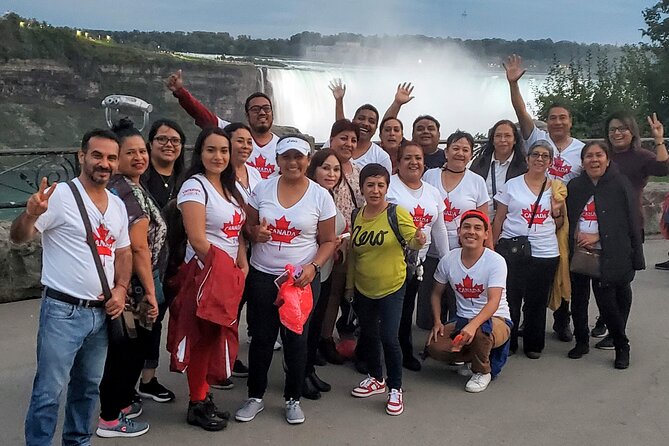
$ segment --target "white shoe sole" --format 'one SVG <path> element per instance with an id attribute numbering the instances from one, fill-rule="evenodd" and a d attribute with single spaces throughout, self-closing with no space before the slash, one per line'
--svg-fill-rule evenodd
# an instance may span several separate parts
<path id="1" fill-rule="evenodd" d="M 388 389 L 384 388 L 380 389 L 374 390 L 370 392 L 362 393 L 356 392 L 355 388 L 351 391 L 351 395 L 354 397 L 359 398 L 365 398 L 370 397 L 374 395 L 380 394 L 384 394 L 388 391 L 387 390 Z"/>
<path id="2" fill-rule="evenodd" d="M 290 425 L 301 424 L 305 422 L 305 418 L 303 417 L 304 418 L 289 420 L 291 419 L 286 418 L 287 423 L 292 424 Z"/>
<path id="3" fill-rule="evenodd" d="M 141 436 L 149 431 L 149 425 L 145 429 L 137 432 L 130 433 L 114 431 L 98 428 L 97 427 L 96 434 L 97 436 L 103 438 L 131 438 Z"/>
<path id="4" fill-rule="evenodd" d="M 386 406 L 386 413 L 391 416 L 395 416 L 400 415 L 403 413 L 404 409 L 403 407 L 398 411 L 393 411 L 389 410 Z"/>
<path id="5" fill-rule="evenodd" d="M 242 417 L 236 414 L 235 415 L 235 420 L 241 422 L 248 422 L 253 420 L 258 414 L 264 410 L 264 406 L 256 412 L 253 416 L 249 417 Z"/>
<path id="6" fill-rule="evenodd" d="M 138 389 L 137 393 L 143 398 L 151 399 L 154 401 L 162 403 L 172 401 L 172 398 L 166 397 L 160 397 L 152 394 L 141 392 Z"/>

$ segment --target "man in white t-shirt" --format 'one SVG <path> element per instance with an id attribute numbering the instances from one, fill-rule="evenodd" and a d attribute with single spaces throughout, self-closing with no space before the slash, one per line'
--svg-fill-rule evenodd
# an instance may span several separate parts
<path id="1" fill-rule="evenodd" d="M 245 112 L 253 139 L 253 150 L 247 161 L 248 165 L 255 168 L 261 175 L 263 179 L 279 175 L 279 170 L 276 164 L 276 147 L 279 137 L 271 132 L 273 121 L 273 108 L 271 100 L 265 93 L 257 92 L 250 95 L 245 102 Z M 179 101 L 179 103 L 189 115 L 195 119 L 195 124 L 202 128 L 216 126 L 223 128 L 231 123 L 216 115 L 195 98 L 183 85 L 183 77 L 180 69 L 168 78 L 167 87 Z"/>
<path id="2" fill-rule="evenodd" d="M 427 342 L 426 350 L 430 357 L 452 363 L 456 361 L 471 362 L 471 366 L 466 364 L 456 368 L 460 374 L 471 377 L 464 390 L 475 393 L 485 390 L 493 377 L 498 375 L 507 358 L 511 323 L 506 294 L 507 269 L 505 260 L 500 255 L 483 246 L 490 235 L 490 223 L 486 214 L 473 208 L 462 215 L 459 231 L 461 248 L 457 248 L 441 259 L 434 275 L 435 283 L 432 295 L 432 306 L 435 323 Z M 447 282 L 456 294 L 457 313 L 456 320 L 445 325 L 441 322 L 441 299 Z"/>
<path id="3" fill-rule="evenodd" d="M 117 137 L 108 130 L 94 130 L 84 135 L 78 157 L 82 172 L 73 182 L 81 194 L 93 231 L 93 235 L 111 293 L 111 299 L 104 301 L 101 282 L 88 244 L 83 221 L 71 190 L 66 184 L 47 186 L 47 180 L 43 177 L 39 190 L 27 201 L 26 210 L 11 224 L 10 237 L 14 243 L 30 241 L 38 232 L 42 234 L 43 262 L 41 281 L 44 287 L 37 340 L 37 369 L 29 408 L 25 423 L 26 445 L 46 445 L 52 443 L 58 416 L 60 397 L 67 385 L 63 444 L 90 444 L 91 422 L 96 408 L 106 355 L 108 339 L 106 317 L 117 318 L 123 313 L 132 266 L 127 213 L 122 201 L 105 188 L 118 163 L 119 145 Z M 119 432 L 141 434 L 149 425 L 123 421 L 118 424 Z"/>
<path id="4" fill-rule="evenodd" d="M 559 179 L 566 185 L 570 180 L 580 175 L 582 171 L 580 153 L 584 146 L 583 142 L 571 136 L 572 120 L 571 112 L 565 104 L 556 102 L 550 105 L 547 111 L 547 131 L 538 129 L 526 108 L 518 82 L 526 71 L 522 66 L 522 60 L 520 56 L 514 54 L 508 58 L 504 65 L 510 88 L 512 104 L 519 122 L 522 136 L 525 141 L 525 151 L 538 140 L 546 140 L 553 146 L 554 152 L 553 162 L 548 171 L 548 176 L 552 179 Z M 563 300 L 561 306 L 553 313 L 554 319 L 553 329 L 561 341 L 570 342 L 573 338 L 570 322 L 569 302 Z"/>
<path id="5" fill-rule="evenodd" d="M 389 155 L 378 145 L 371 140 L 377 129 L 379 122 L 379 114 L 377 109 L 371 104 L 363 104 L 356 111 L 351 121 L 359 127 L 360 133 L 351 161 L 357 167 L 361 169 L 368 164 L 375 163 L 380 164 L 386 168 L 391 175 L 392 173 L 392 163 Z M 346 90 L 345 85 L 338 79 L 329 85 L 335 99 L 335 109 L 336 121 L 345 119 L 343 100 Z M 324 145 L 325 148 L 330 145 Z"/>

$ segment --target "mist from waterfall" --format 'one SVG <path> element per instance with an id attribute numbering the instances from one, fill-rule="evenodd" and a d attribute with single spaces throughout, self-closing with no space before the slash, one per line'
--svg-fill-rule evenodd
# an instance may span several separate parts
<path id="1" fill-rule="evenodd" d="M 423 114 L 431 114 L 440 121 L 442 140 L 456 129 L 465 130 L 473 134 L 484 133 L 499 119 L 510 119 L 515 122 L 516 117 L 510 102 L 509 88 L 503 70 L 495 71 L 482 67 L 471 59 L 447 60 L 442 63 L 434 60 L 395 64 L 391 66 L 339 66 L 332 64 L 295 62 L 289 68 L 267 68 L 267 81 L 272 87 L 274 102 L 274 118 L 276 124 L 293 126 L 311 135 L 319 142 L 326 141 L 335 116 L 334 100 L 328 86 L 331 80 L 341 77 L 347 88 L 344 103 L 346 117 L 350 119 L 357 108 L 364 103 L 372 103 L 383 114 L 392 101 L 398 84 L 402 82 L 411 82 L 415 87 L 413 94 L 415 98 L 402 108 L 399 117 L 404 123 L 406 137 L 411 138 L 411 124 L 416 117 Z M 523 96 L 530 110 L 534 109 L 534 86 L 543 83 L 545 75 L 526 75 L 521 80 L 520 85 Z"/>

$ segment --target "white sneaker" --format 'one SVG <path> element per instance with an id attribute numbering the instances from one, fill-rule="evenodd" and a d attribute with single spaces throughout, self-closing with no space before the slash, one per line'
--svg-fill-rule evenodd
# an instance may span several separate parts
<path id="1" fill-rule="evenodd" d="M 403 402 L 403 396 L 402 389 L 391 389 L 388 394 L 388 398 L 387 402 L 386 411 L 388 415 L 396 416 L 402 414 L 404 409 Z"/>
<path id="2" fill-rule="evenodd" d="M 478 373 L 474 373 L 473 375 L 467 383 L 465 387 L 465 391 L 472 393 L 478 393 L 484 391 L 488 386 L 491 380 L 491 373 L 484 374 Z"/>

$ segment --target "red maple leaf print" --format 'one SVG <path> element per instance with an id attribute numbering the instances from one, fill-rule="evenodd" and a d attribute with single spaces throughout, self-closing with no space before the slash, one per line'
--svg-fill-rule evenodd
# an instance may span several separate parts
<path id="1" fill-rule="evenodd" d="M 456 291 L 460 293 L 465 299 L 476 299 L 480 297 L 484 290 L 483 284 L 474 284 L 472 279 L 467 275 L 460 284 L 455 284 Z"/>
<path id="2" fill-rule="evenodd" d="M 460 209 L 453 207 L 452 204 L 448 198 L 447 197 L 444 201 L 445 209 L 443 213 L 444 217 L 444 221 L 448 223 L 453 221 L 458 217 L 460 213 Z"/>
<path id="3" fill-rule="evenodd" d="M 97 249 L 98 255 L 103 256 L 112 256 L 112 250 L 113 246 L 116 241 L 114 237 L 110 234 L 108 229 L 101 223 L 98 228 L 93 231 L 93 235 L 94 239 Z"/>
<path id="4" fill-rule="evenodd" d="M 275 219 L 275 225 L 269 225 L 268 229 L 271 233 L 271 240 L 280 242 L 279 249 L 280 249 L 282 243 L 286 243 L 291 244 L 293 239 L 298 236 L 301 232 L 301 230 L 290 227 L 291 222 L 286 219 L 284 215 L 279 219 Z"/>
<path id="5" fill-rule="evenodd" d="M 276 166 L 272 164 L 268 164 L 266 158 L 259 154 L 254 161 L 247 162 L 248 165 L 255 168 L 260 174 L 263 179 L 267 179 L 270 175 L 274 173 Z"/>
<path id="6" fill-rule="evenodd" d="M 432 221 L 433 216 L 429 214 L 425 214 L 425 209 L 417 205 L 411 213 L 416 228 L 421 229 Z"/>
<path id="7" fill-rule="evenodd" d="M 227 238 L 239 238 L 239 233 L 244 222 L 244 220 L 241 213 L 235 211 L 233 216 L 232 221 L 224 223 L 221 229 L 223 233 L 225 233 Z"/>
<path id="8" fill-rule="evenodd" d="M 563 159 L 559 156 L 555 157 L 551 166 L 548 173 L 552 176 L 562 178 L 571 172 L 572 166 L 565 163 Z"/>
<path id="9" fill-rule="evenodd" d="M 548 217 L 549 211 L 548 209 L 542 209 L 541 204 L 537 204 L 538 207 L 534 219 L 532 223 L 534 225 L 539 225 L 543 224 Z M 527 222 L 529 225 L 531 219 L 534 208 L 534 204 L 532 204 L 526 209 L 522 209 L 521 214 L 522 216 Z"/>
<path id="10" fill-rule="evenodd" d="M 590 200 L 586 205 L 582 213 L 583 220 L 585 221 L 592 222 L 596 222 L 597 218 L 595 204 L 594 200 Z"/>

